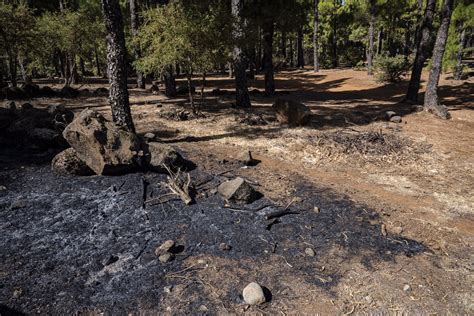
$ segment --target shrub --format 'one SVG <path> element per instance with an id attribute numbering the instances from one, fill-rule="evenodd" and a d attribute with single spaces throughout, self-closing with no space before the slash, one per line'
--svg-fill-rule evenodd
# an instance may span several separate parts
<path id="1" fill-rule="evenodd" d="M 374 62 L 375 69 L 376 73 L 376 78 L 378 81 L 385 82 L 395 83 L 400 81 L 402 76 L 406 74 L 410 67 L 410 63 L 406 56 L 402 55 L 397 55 L 393 57 L 383 55 L 376 58 Z"/>

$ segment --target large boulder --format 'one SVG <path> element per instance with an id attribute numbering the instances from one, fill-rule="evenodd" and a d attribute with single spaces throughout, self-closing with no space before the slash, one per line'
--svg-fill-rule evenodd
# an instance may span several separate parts
<path id="1" fill-rule="evenodd" d="M 58 154 L 53 158 L 51 166 L 52 170 L 55 174 L 66 176 L 67 175 L 88 176 L 94 174 L 92 170 L 79 158 L 76 151 L 72 148 L 68 148 Z"/>
<path id="2" fill-rule="evenodd" d="M 119 128 L 113 123 L 107 120 L 100 114 L 95 111 L 86 109 L 67 126 L 63 133 L 64 137 L 67 141 L 76 151 L 79 158 L 83 161 L 98 175 L 117 174 L 134 170 L 142 165 L 143 153 L 142 148 L 142 143 L 135 134 Z"/>
<path id="3" fill-rule="evenodd" d="M 288 99 L 277 99 L 273 106 L 272 106 L 275 111 L 277 120 L 283 124 L 287 124 L 293 126 L 302 126 L 307 124 L 310 120 L 311 110 L 305 105 L 301 103 Z"/>
<path id="4" fill-rule="evenodd" d="M 178 168 L 184 164 L 184 160 L 180 154 L 172 147 L 166 144 L 155 142 L 149 142 L 147 145 L 146 166 L 150 169 L 157 172 L 166 172 L 166 169 L 162 166 L 165 165 L 171 169 Z"/>

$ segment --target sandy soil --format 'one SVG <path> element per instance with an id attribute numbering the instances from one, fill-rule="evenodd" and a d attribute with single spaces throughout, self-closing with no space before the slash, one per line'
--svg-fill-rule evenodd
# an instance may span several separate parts
<path id="1" fill-rule="evenodd" d="M 233 170 L 234 174 L 244 176 L 258 183 L 265 196 L 283 205 L 290 202 L 297 195 L 302 180 L 345 196 L 358 205 L 364 205 L 378 213 L 380 220 L 373 224 L 384 228 L 386 239 L 396 234 L 424 245 L 426 250 L 413 256 L 399 254 L 389 261 L 380 260 L 370 267 L 363 263 L 364 253 L 358 253 L 346 261 L 344 253 L 352 251 L 346 247 L 332 248 L 316 257 L 321 270 L 337 271 L 341 278 L 332 286 L 323 286 L 309 282 L 287 262 L 274 255 L 264 266 L 256 267 L 251 258 L 238 260 L 206 256 L 207 268 L 196 272 L 205 283 L 204 290 L 214 300 L 213 311 L 232 312 L 299 314 L 355 314 L 367 312 L 442 314 L 474 314 L 473 281 L 474 197 L 474 79 L 458 82 L 442 77 L 440 92 L 443 102 L 451 108 L 452 120 L 441 121 L 426 113 L 413 113 L 411 107 L 400 102 L 406 90 L 406 82 L 396 85 L 377 84 L 363 72 L 348 70 L 330 70 L 315 74 L 309 71 L 284 71 L 276 76 L 278 95 L 301 101 L 311 107 L 314 117 L 309 127 L 289 128 L 274 122 L 271 106 L 275 98 L 267 98 L 256 91 L 251 93 L 253 109 L 244 111 L 231 108 L 233 80 L 220 76 L 212 76 L 208 81 L 203 109 L 204 118 L 177 121 L 161 118 L 160 113 L 184 109 L 189 111 L 186 99 L 170 99 L 141 90 L 131 90 L 132 110 L 139 133 L 153 132 L 163 141 L 179 148 L 203 170 L 215 173 L 226 170 L 221 160 L 233 158 L 240 150 L 250 150 L 261 163 L 255 168 Z M 240 282 L 264 279 L 269 273 L 278 277 L 267 288 L 285 289 L 273 294 L 273 301 L 259 308 L 225 304 L 222 294 L 234 289 L 237 276 Z M 377 132 L 387 139 L 394 139 L 402 144 L 392 151 L 362 152 L 331 141 L 335 132 L 345 135 L 363 135 L 368 132 Z M 73 109 L 95 108 L 108 114 L 106 96 L 85 96 L 74 100 L 34 100 L 33 104 L 40 106 L 61 103 Z M 176 306 L 184 293 L 178 292 L 162 301 L 164 312 L 171 314 L 180 310 Z M 403 124 L 385 123 L 384 112 L 392 109 L 403 116 Z M 263 118 L 268 124 L 253 126 L 239 122 L 245 117 L 256 114 Z M 250 81 L 251 89 L 263 89 L 262 79 Z M 214 96 L 211 92 L 216 87 L 230 92 L 226 95 Z M 304 239 L 292 246 L 304 248 Z M 198 259 L 193 257 L 188 259 L 189 267 Z M 91 90 L 102 84 L 83 86 Z M 329 263 L 336 266 L 326 267 L 325 262 Z M 343 240 L 351 237 L 341 234 Z M 185 280 L 182 285 L 185 292 Z"/>

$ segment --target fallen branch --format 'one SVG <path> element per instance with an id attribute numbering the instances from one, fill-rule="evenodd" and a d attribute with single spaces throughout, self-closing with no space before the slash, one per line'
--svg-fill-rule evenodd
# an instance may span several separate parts
<path id="1" fill-rule="evenodd" d="M 167 165 L 163 164 L 162 165 L 168 172 L 169 176 L 167 177 L 168 181 L 165 185 L 176 195 L 179 196 L 182 201 L 187 205 L 192 204 L 193 200 L 190 195 L 189 188 L 190 188 L 191 180 L 189 173 L 187 173 L 186 179 L 183 179 L 181 171 L 179 169 L 175 174 Z"/>

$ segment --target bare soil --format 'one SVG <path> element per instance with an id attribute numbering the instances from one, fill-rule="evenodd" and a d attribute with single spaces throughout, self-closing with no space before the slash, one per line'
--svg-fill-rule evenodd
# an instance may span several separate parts
<path id="1" fill-rule="evenodd" d="M 0 193 L 3 249 L 0 258 L 0 295 L 2 308 L 24 313 L 97 313 L 104 311 L 111 313 L 142 312 L 172 314 L 194 313 L 307 314 L 412 313 L 435 314 L 472 314 L 474 310 L 473 296 L 474 174 L 474 80 L 455 82 L 446 76 L 441 79 L 440 95 L 454 117 L 448 121 L 439 120 L 427 113 L 414 113 L 411 106 L 402 103 L 406 82 L 395 85 L 377 84 L 363 72 L 348 70 L 330 70 L 319 73 L 299 70 L 282 72 L 277 75 L 278 97 L 288 97 L 305 103 L 312 108 L 313 118 L 308 127 L 290 128 L 276 123 L 271 108 L 274 98 L 264 98 L 262 77 L 250 82 L 253 108 L 245 111 L 233 108 L 233 80 L 218 75 L 209 77 L 202 109 L 203 117 L 182 121 L 170 119 L 164 113 L 190 110 L 186 98 L 171 99 L 142 90 L 131 89 L 132 110 L 139 133 L 154 132 L 159 139 L 180 149 L 198 167 L 190 173 L 196 185 L 208 177 L 213 180 L 197 190 L 197 205 L 186 207 L 177 200 L 140 209 L 141 178 L 151 185 L 147 194 L 165 194 L 159 183 L 165 178 L 149 174 L 118 177 L 96 177 L 71 180 L 51 175 L 46 164 L 33 165 L 23 160 L 5 159 L 0 182 L 8 188 Z M 236 175 L 247 178 L 266 197 L 239 211 L 231 210 L 212 190 L 219 182 Z M 62 104 L 77 111 L 91 107 L 109 115 L 106 96 L 84 95 L 76 99 L 39 99 L 30 101 L 35 107 Z M 255 280 L 272 292 L 270 301 L 259 307 L 247 307 L 240 296 L 243 286 Z M 159 242 L 172 238 L 185 248 L 172 263 L 162 265 L 152 254 Z M 289 204 L 294 214 L 281 217 L 278 223 L 269 223 L 254 210 L 266 205 L 281 209 Z M 242 168 L 233 160 L 241 150 L 250 150 L 261 163 L 254 167 Z M 401 124 L 387 123 L 384 118 L 386 110 L 394 110 L 404 118 Z M 9 205 L 20 197 L 30 202 L 24 209 L 11 211 Z M 127 182 L 123 197 L 107 189 Z M 106 85 L 102 80 L 81 87 L 91 89 Z M 107 239 L 113 228 L 121 230 L 115 241 Z M 218 249 L 222 241 L 234 247 L 226 253 Z M 303 250 L 312 247 L 317 255 L 309 258 Z M 103 265 L 112 254 L 120 259 L 111 264 Z M 227 92 L 216 95 L 211 92 L 216 88 Z M 171 285 L 171 293 L 163 293 L 163 287 Z M 30 205 L 35 199 L 46 204 Z"/>

